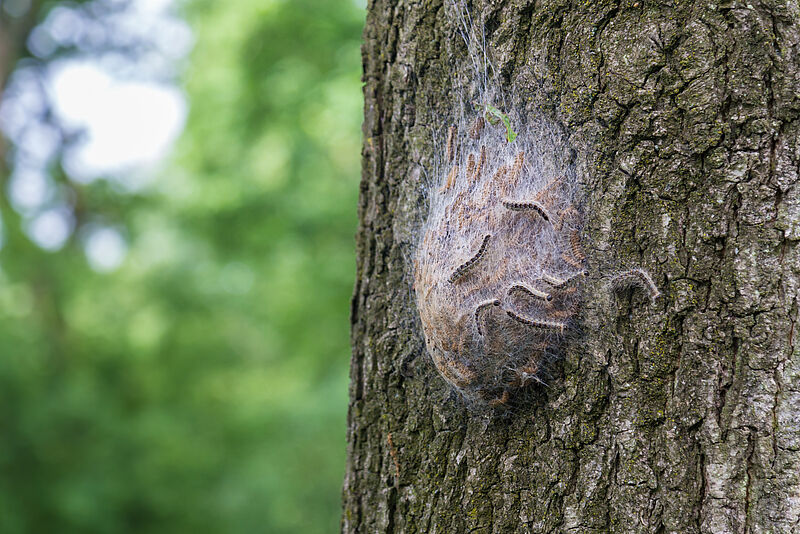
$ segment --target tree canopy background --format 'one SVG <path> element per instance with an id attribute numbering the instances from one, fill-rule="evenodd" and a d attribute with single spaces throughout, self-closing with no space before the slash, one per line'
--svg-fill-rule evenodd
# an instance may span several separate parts
<path id="1" fill-rule="evenodd" d="M 180 6 L 196 40 L 188 62 L 177 73 L 190 107 L 185 130 L 167 163 L 144 188 L 125 189 L 111 176 L 84 182 L 73 179 L 59 157 L 48 168 L 57 200 L 70 209 L 74 224 L 69 238 L 59 250 L 44 250 L 26 235 L 27 214 L 10 202 L 8 183 L 19 147 L 5 143 L 1 180 L 2 247 L 0 251 L 0 532 L 210 532 L 331 532 L 337 529 L 344 458 L 349 348 L 348 304 L 352 288 L 361 110 L 359 45 L 364 12 L 353 0 L 192 0 Z M 31 53 L 26 35 L 56 7 L 74 2 L 33 2 L 23 14 L 3 12 L 4 31 L 19 42 L 2 80 L 16 68 L 40 65 L 76 51 L 62 48 L 42 58 Z M 112 272 L 95 272 L 86 258 L 86 231 L 99 223 L 119 229 L 128 246 L 126 260 Z"/>

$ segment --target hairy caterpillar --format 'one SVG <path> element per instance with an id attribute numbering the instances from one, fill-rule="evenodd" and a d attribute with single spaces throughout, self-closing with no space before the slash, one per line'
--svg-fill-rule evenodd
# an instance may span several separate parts
<path id="1" fill-rule="evenodd" d="M 540 320 L 532 318 L 524 318 L 510 310 L 507 310 L 507 314 L 513 319 L 521 323 L 543 329 L 557 330 L 563 334 L 566 324 L 554 321 Z"/>
<path id="2" fill-rule="evenodd" d="M 491 236 L 488 233 L 484 238 L 480 247 L 476 254 L 467 261 L 459 266 L 452 274 L 448 280 L 451 284 L 456 282 L 458 280 L 482 257 L 486 250 L 489 240 Z"/>
<path id="3" fill-rule="evenodd" d="M 505 200 L 502 203 L 506 208 L 512 211 L 533 211 L 539 214 L 545 221 L 550 222 L 550 217 L 544 207 L 539 203 L 534 201 L 530 202 L 516 202 Z"/>
<path id="4" fill-rule="evenodd" d="M 542 275 L 542 279 L 547 283 L 552 286 L 559 289 L 568 287 L 579 279 L 580 277 L 589 275 L 588 270 L 584 270 L 573 274 L 567 278 L 563 279 L 550 275 L 546 273 Z"/>
<path id="5" fill-rule="evenodd" d="M 576 230 L 571 233 L 570 239 L 571 249 L 573 258 L 578 262 L 582 262 L 585 258 L 580 245 L 580 235 Z"/>
<path id="6" fill-rule="evenodd" d="M 454 146 L 455 140 L 455 136 L 457 132 L 457 128 L 453 125 L 448 129 L 447 146 L 446 150 L 447 154 L 447 161 L 451 164 L 455 156 Z"/>
<path id="7" fill-rule="evenodd" d="M 578 200 L 579 173 L 567 135 L 548 119 L 505 105 L 498 83 L 490 83 L 486 51 L 471 34 L 473 27 L 463 6 L 453 4 L 476 69 L 474 96 L 454 108 L 455 124 L 440 125 L 442 147 L 436 157 L 435 182 L 430 186 L 429 213 L 414 258 L 414 290 L 428 350 L 440 374 L 466 398 L 492 406 L 506 406 L 513 391 L 539 381 L 537 374 L 563 341 L 580 309 L 583 282 L 588 277 L 580 232 L 586 213 Z M 646 289 L 653 299 L 659 291 L 645 271 L 635 269 L 616 276 L 617 283 L 629 282 Z M 469 258 L 454 269 L 455 259 Z"/>
<path id="8" fill-rule="evenodd" d="M 485 164 L 487 155 L 486 154 L 486 150 L 485 146 L 481 146 L 480 155 L 476 168 L 474 172 L 471 177 L 472 180 L 476 180 L 480 175 L 484 164 Z"/>
<path id="9" fill-rule="evenodd" d="M 542 299 L 546 301 L 552 301 L 552 295 L 534 288 L 529 288 L 521 284 L 516 284 L 510 288 L 508 293 L 510 294 L 515 291 L 519 291 L 532 297 Z"/>
<path id="10" fill-rule="evenodd" d="M 631 285 L 642 289 L 647 292 L 650 298 L 653 302 L 660 296 L 660 292 L 649 274 L 644 270 L 640 268 L 636 268 L 619 273 L 614 276 L 611 281 L 612 285 L 617 288 Z"/>
<path id="11" fill-rule="evenodd" d="M 475 318 L 476 326 L 480 335 L 484 335 L 483 334 L 480 322 L 480 313 L 493 306 L 497 307 L 501 305 L 500 301 L 496 299 L 493 300 L 488 301 L 478 305 L 475 311 Z"/>

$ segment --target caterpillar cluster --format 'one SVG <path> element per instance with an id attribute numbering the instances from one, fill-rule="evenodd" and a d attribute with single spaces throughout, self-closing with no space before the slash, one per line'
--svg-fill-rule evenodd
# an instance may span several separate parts
<path id="1" fill-rule="evenodd" d="M 580 307 L 583 282 L 589 274 L 581 242 L 584 208 L 576 201 L 577 173 L 568 156 L 568 145 L 544 119 L 529 120 L 511 111 L 500 111 L 492 103 L 497 92 L 486 87 L 485 67 L 478 98 L 461 107 L 457 124 L 449 127 L 437 161 L 441 163 L 435 174 L 439 179 L 430 188 L 428 219 L 423 226 L 414 261 L 414 289 L 428 352 L 442 377 L 468 399 L 494 406 L 506 405 L 513 391 L 538 381 L 543 364 L 554 354 L 573 325 Z M 635 284 L 644 288 L 654 300 L 659 292 L 649 275 L 640 268 L 618 274 L 611 280 L 615 286 Z"/>
<path id="2" fill-rule="evenodd" d="M 428 349 L 441 376 L 468 397 L 495 405 L 506 404 L 510 391 L 537 380 L 543 361 L 565 334 L 578 310 L 581 281 L 588 275 L 580 242 L 581 212 L 573 201 L 575 178 L 567 173 L 557 174 L 541 149 L 521 136 L 509 144 L 502 128 L 488 126 L 480 114 L 465 132 L 450 127 L 444 160 L 450 163 L 431 198 L 429 215 L 415 261 L 415 291 Z"/>

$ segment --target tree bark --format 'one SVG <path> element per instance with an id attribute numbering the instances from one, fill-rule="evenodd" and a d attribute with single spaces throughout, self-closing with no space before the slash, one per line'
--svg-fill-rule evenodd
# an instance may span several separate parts
<path id="1" fill-rule="evenodd" d="M 426 210 L 423 194 L 432 150 L 431 127 L 447 123 L 454 90 L 468 83 L 472 70 L 456 22 L 441 0 L 370 0 L 364 39 L 365 122 L 356 285 L 352 303 L 353 345 L 343 532 L 661 532 L 690 533 L 800 532 L 800 352 L 796 346 L 800 273 L 800 8 L 796 2 L 655 2 L 651 0 L 577 3 L 560 0 L 473 0 L 469 12 L 485 28 L 487 43 L 504 88 L 515 96 L 512 104 L 539 110 L 566 129 L 585 167 L 586 229 L 591 280 L 586 285 L 579 332 L 551 368 L 546 386 L 532 386 L 532 396 L 489 418 L 472 413 L 437 373 L 426 352 L 410 286 L 412 254 Z M 638 265 L 648 268 L 664 296 L 654 306 L 630 291 L 610 300 L 602 277 L 612 268 Z"/>

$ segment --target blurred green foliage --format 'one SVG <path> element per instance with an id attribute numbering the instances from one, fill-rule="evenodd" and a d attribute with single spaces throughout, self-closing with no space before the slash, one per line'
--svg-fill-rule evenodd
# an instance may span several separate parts
<path id="1" fill-rule="evenodd" d="M 319 533 L 338 530 L 341 480 L 344 468 L 349 340 L 348 304 L 352 288 L 361 106 L 359 44 L 364 12 L 353 0 L 193 0 L 184 9 L 197 41 L 184 77 L 191 111 L 185 132 L 168 167 L 148 189 L 131 195 L 103 180 L 74 186 L 84 212 L 96 211 L 124 228 L 130 249 L 123 267 L 110 274 L 96 274 L 87 265 L 77 233 L 58 253 L 42 251 L 27 240 L 14 218 L 6 216 L 0 263 L 0 532 Z M 12 210 L 4 198 L 0 210 Z"/>

